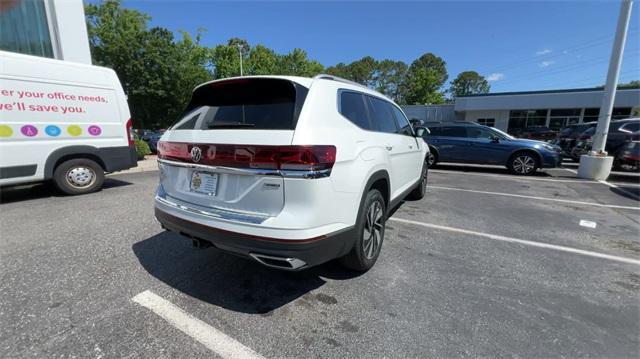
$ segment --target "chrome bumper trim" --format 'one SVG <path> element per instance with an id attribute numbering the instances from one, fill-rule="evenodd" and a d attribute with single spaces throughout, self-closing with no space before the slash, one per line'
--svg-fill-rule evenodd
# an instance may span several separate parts
<path id="1" fill-rule="evenodd" d="M 224 209 L 206 208 L 183 202 L 173 198 L 167 198 L 168 196 L 164 193 L 157 192 L 155 197 L 156 201 L 179 210 L 203 216 L 213 219 L 254 224 L 260 224 L 271 217 L 254 214 L 232 211 Z"/>
<path id="2" fill-rule="evenodd" d="M 162 159 L 157 159 L 158 163 L 161 164 L 179 167 L 199 169 L 220 173 L 240 175 L 267 176 L 279 176 L 287 178 L 310 179 L 329 177 L 331 173 L 331 169 L 316 171 L 308 171 L 265 169 L 247 169 L 217 166 L 204 165 L 200 164 L 175 161 Z"/>

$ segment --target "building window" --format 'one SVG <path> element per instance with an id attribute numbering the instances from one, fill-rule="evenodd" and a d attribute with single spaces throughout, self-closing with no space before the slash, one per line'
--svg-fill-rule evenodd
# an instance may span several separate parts
<path id="1" fill-rule="evenodd" d="M 495 119 L 493 118 L 479 118 L 481 119 L 477 119 L 477 123 L 490 127 L 494 127 L 495 125 Z"/>
<path id="2" fill-rule="evenodd" d="M 586 108 L 584 112 L 583 120 L 583 124 L 584 122 L 588 122 L 597 121 L 599 116 L 599 108 Z"/>
<path id="3" fill-rule="evenodd" d="M 8 51 L 53 58 L 54 56 L 45 7 L 44 0 L 24 0 L 9 3 L 3 6 L 0 10 L 0 49 Z"/>
<path id="4" fill-rule="evenodd" d="M 517 135 L 523 130 L 528 127 L 539 126 L 546 126 L 547 109 L 543 110 L 510 110 L 508 133 Z"/>
<path id="5" fill-rule="evenodd" d="M 613 108 L 611 119 L 614 120 L 630 118 L 631 114 L 632 107 L 619 107 L 617 108 Z M 600 109 L 598 108 L 586 108 L 584 114 L 583 118 L 583 122 L 598 121 Z"/>
<path id="6" fill-rule="evenodd" d="M 579 122 L 581 109 L 552 109 L 550 112 L 549 128 L 555 131 L 559 130 L 565 127 L 570 124 L 574 124 Z"/>

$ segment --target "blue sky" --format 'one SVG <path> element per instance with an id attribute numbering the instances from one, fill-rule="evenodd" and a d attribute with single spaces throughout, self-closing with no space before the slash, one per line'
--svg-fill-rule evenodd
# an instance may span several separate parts
<path id="1" fill-rule="evenodd" d="M 504 1 L 500 2 L 472 1 L 371 2 L 299 1 L 276 2 L 210 1 L 139 1 L 124 1 L 124 6 L 148 13 L 152 18 L 152 25 L 165 27 L 173 31 L 185 30 L 194 34 L 199 27 L 208 29 L 203 38 L 204 45 L 215 46 L 232 37 L 245 38 L 251 45 L 262 44 L 283 54 L 296 47 L 306 50 L 309 56 L 328 66 L 341 62 L 347 63 L 367 55 L 380 59 L 388 58 L 409 63 L 424 53 L 431 52 L 446 60 L 450 82 L 460 71 L 475 70 L 489 78 L 493 92 L 588 87 L 604 84 L 619 9 L 620 1 Z M 640 79 L 640 43 L 639 4 L 635 3 L 621 74 L 621 82 Z"/>

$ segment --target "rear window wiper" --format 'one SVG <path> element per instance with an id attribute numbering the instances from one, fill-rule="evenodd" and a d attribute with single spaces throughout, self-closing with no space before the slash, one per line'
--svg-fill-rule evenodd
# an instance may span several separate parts
<path id="1" fill-rule="evenodd" d="M 235 128 L 250 128 L 255 127 L 255 124 L 238 122 L 224 122 L 222 123 L 217 123 L 209 124 L 208 127 L 210 129 L 216 129 Z"/>

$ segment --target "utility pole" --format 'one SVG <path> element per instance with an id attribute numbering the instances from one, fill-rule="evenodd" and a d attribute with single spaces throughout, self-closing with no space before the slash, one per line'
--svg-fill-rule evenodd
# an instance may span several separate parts
<path id="1" fill-rule="evenodd" d="M 618 20 L 607 76 L 602 103 L 600 110 L 596 131 L 593 137 L 593 144 L 592 149 L 588 155 L 581 156 L 578 176 L 584 178 L 603 180 L 609 176 L 613 162 L 613 158 L 607 155 L 605 148 L 616 92 L 621 64 L 627 35 L 633 0 L 622 0 Z"/>
<path id="2" fill-rule="evenodd" d="M 237 44 L 239 52 L 240 64 L 240 75 L 242 78 L 243 74 L 243 63 L 242 50 L 242 46 L 241 44 Z"/>

